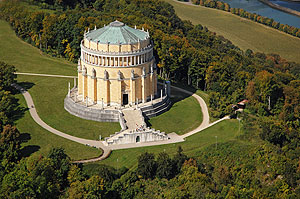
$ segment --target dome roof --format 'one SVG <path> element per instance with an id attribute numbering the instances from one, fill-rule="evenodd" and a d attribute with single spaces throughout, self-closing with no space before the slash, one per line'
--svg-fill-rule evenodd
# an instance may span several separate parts
<path id="1" fill-rule="evenodd" d="M 141 40 L 145 40 L 149 37 L 149 33 L 142 30 L 135 29 L 128 26 L 123 23 L 118 21 L 114 21 L 109 24 L 109 25 L 99 29 L 93 30 L 89 32 L 86 34 L 86 38 L 90 39 L 95 42 L 103 43 L 118 44 L 123 44 L 136 43 Z"/>

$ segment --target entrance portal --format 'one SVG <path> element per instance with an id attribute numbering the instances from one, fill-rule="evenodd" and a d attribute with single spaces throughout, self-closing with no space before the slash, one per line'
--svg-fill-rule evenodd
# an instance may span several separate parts
<path id="1" fill-rule="evenodd" d="M 136 139 L 136 143 L 140 142 L 140 136 L 137 136 Z"/>
<path id="2" fill-rule="evenodd" d="M 123 105 L 127 105 L 128 103 L 128 94 L 123 94 Z"/>

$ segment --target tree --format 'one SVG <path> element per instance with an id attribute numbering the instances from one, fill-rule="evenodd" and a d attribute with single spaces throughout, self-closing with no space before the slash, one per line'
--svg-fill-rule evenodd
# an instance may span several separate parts
<path id="1" fill-rule="evenodd" d="M 69 170 L 67 180 L 68 178 L 68 183 L 71 184 L 77 181 L 83 181 L 85 178 L 83 174 L 81 169 L 76 165 L 71 165 L 70 169 Z"/>
<path id="2" fill-rule="evenodd" d="M 176 173 L 177 175 L 180 171 L 183 164 L 188 158 L 183 152 L 183 150 L 181 146 L 178 146 L 176 155 L 173 157 L 173 161 L 174 167 L 173 167 L 175 175 Z"/>
<path id="3" fill-rule="evenodd" d="M 173 163 L 171 159 L 167 153 L 163 152 L 161 153 L 159 153 L 157 157 L 157 167 L 156 176 L 159 178 L 164 178 L 169 179 L 174 176 L 173 170 L 174 171 L 173 167 Z"/>
<path id="4" fill-rule="evenodd" d="M 10 65 L 7 64 L 1 61 L 0 62 L 0 90 L 10 91 L 11 89 L 11 85 L 16 82 L 16 73 L 15 75 L 16 70 L 14 66 Z"/>
<path id="5" fill-rule="evenodd" d="M 2 182 L 0 190 L 0 197 L 3 198 L 38 198 L 36 194 L 36 190 L 34 190 L 33 184 L 33 180 L 32 176 L 30 176 L 28 171 L 27 168 L 27 160 L 23 159 L 17 164 L 12 168 L 13 170 L 5 175 L 2 180 Z"/>
<path id="6" fill-rule="evenodd" d="M 152 178 L 155 176 L 157 167 L 157 164 L 155 160 L 154 154 L 146 152 L 142 154 L 138 157 L 138 164 L 137 173 L 142 176 L 142 178 L 146 179 L 151 178 Z"/>
<path id="7" fill-rule="evenodd" d="M 0 152 L 2 163 L 2 165 L 6 167 L 10 165 L 18 160 L 18 153 L 21 146 L 20 133 L 16 127 L 15 126 L 7 125 L 3 127 L 3 130 L 0 135 Z"/>
<path id="8" fill-rule="evenodd" d="M 3 125 L 12 124 L 13 124 L 14 118 L 18 113 L 17 114 L 18 106 L 17 99 L 9 92 L 11 91 L 0 90 L 0 130 L 1 130 Z"/>
<path id="9" fill-rule="evenodd" d="M 52 148 L 48 155 L 48 157 L 53 163 L 53 165 L 57 180 L 61 187 L 61 188 L 67 185 L 67 180 L 68 174 L 70 167 L 70 158 L 65 153 L 63 148 Z"/>
<path id="10" fill-rule="evenodd" d="M 98 176 L 92 176 L 91 178 L 83 182 L 77 181 L 71 184 L 71 187 L 68 189 L 67 194 L 67 198 L 73 199 L 74 198 L 79 198 L 77 199 L 84 198 L 88 198 L 99 199 L 104 198 L 106 189 L 105 188 L 104 184 L 104 180 Z"/>

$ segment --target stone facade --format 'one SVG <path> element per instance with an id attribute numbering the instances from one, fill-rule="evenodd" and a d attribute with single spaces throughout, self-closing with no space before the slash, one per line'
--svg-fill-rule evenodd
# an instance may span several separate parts
<path id="1" fill-rule="evenodd" d="M 105 139 L 106 145 L 123 144 L 139 143 L 144 142 L 149 142 L 158 141 L 167 140 L 170 138 L 163 132 L 161 132 L 154 129 L 146 128 L 148 129 L 146 129 L 142 131 L 127 131 L 118 136 L 117 135 L 122 133 L 119 133 L 119 132 L 114 135 L 111 135 L 111 137 Z M 116 137 L 114 140 L 113 137 Z"/>

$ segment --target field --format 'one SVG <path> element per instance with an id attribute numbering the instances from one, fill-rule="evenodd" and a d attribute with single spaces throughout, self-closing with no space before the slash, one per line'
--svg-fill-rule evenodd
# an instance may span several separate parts
<path id="1" fill-rule="evenodd" d="M 266 26 L 240 17 L 227 12 L 215 9 L 198 6 L 187 5 L 173 0 L 163 0 L 173 5 L 177 15 L 184 20 L 190 20 L 194 24 L 200 24 L 207 27 L 211 31 L 223 36 L 231 41 L 236 45 L 243 50 L 250 49 L 256 52 L 275 53 L 290 61 L 294 61 L 300 63 L 300 58 L 299 54 L 300 48 L 300 39 Z"/>
<path id="2" fill-rule="evenodd" d="M 117 168 L 124 166 L 128 168 L 133 168 L 137 166 L 137 156 L 144 152 L 149 152 L 157 154 L 160 152 L 166 152 L 171 156 L 175 154 L 179 145 L 183 148 L 184 153 L 190 156 L 196 156 L 204 148 L 210 145 L 218 143 L 222 143 L 227 142 L 232 140 L 236 140 L 236 138 L 240 133 L 239 128 L 239 124 L 237 120 L 225 120 L 205 130 L 187 138 L 185 142 L 173 144 L 164 145 L 147 147 L 127 149 L 113 151 L 109 158 L 96 164 L 105 164 L 113 166 Z M 92 167 L 95 163 L 91 165 Z"/>

